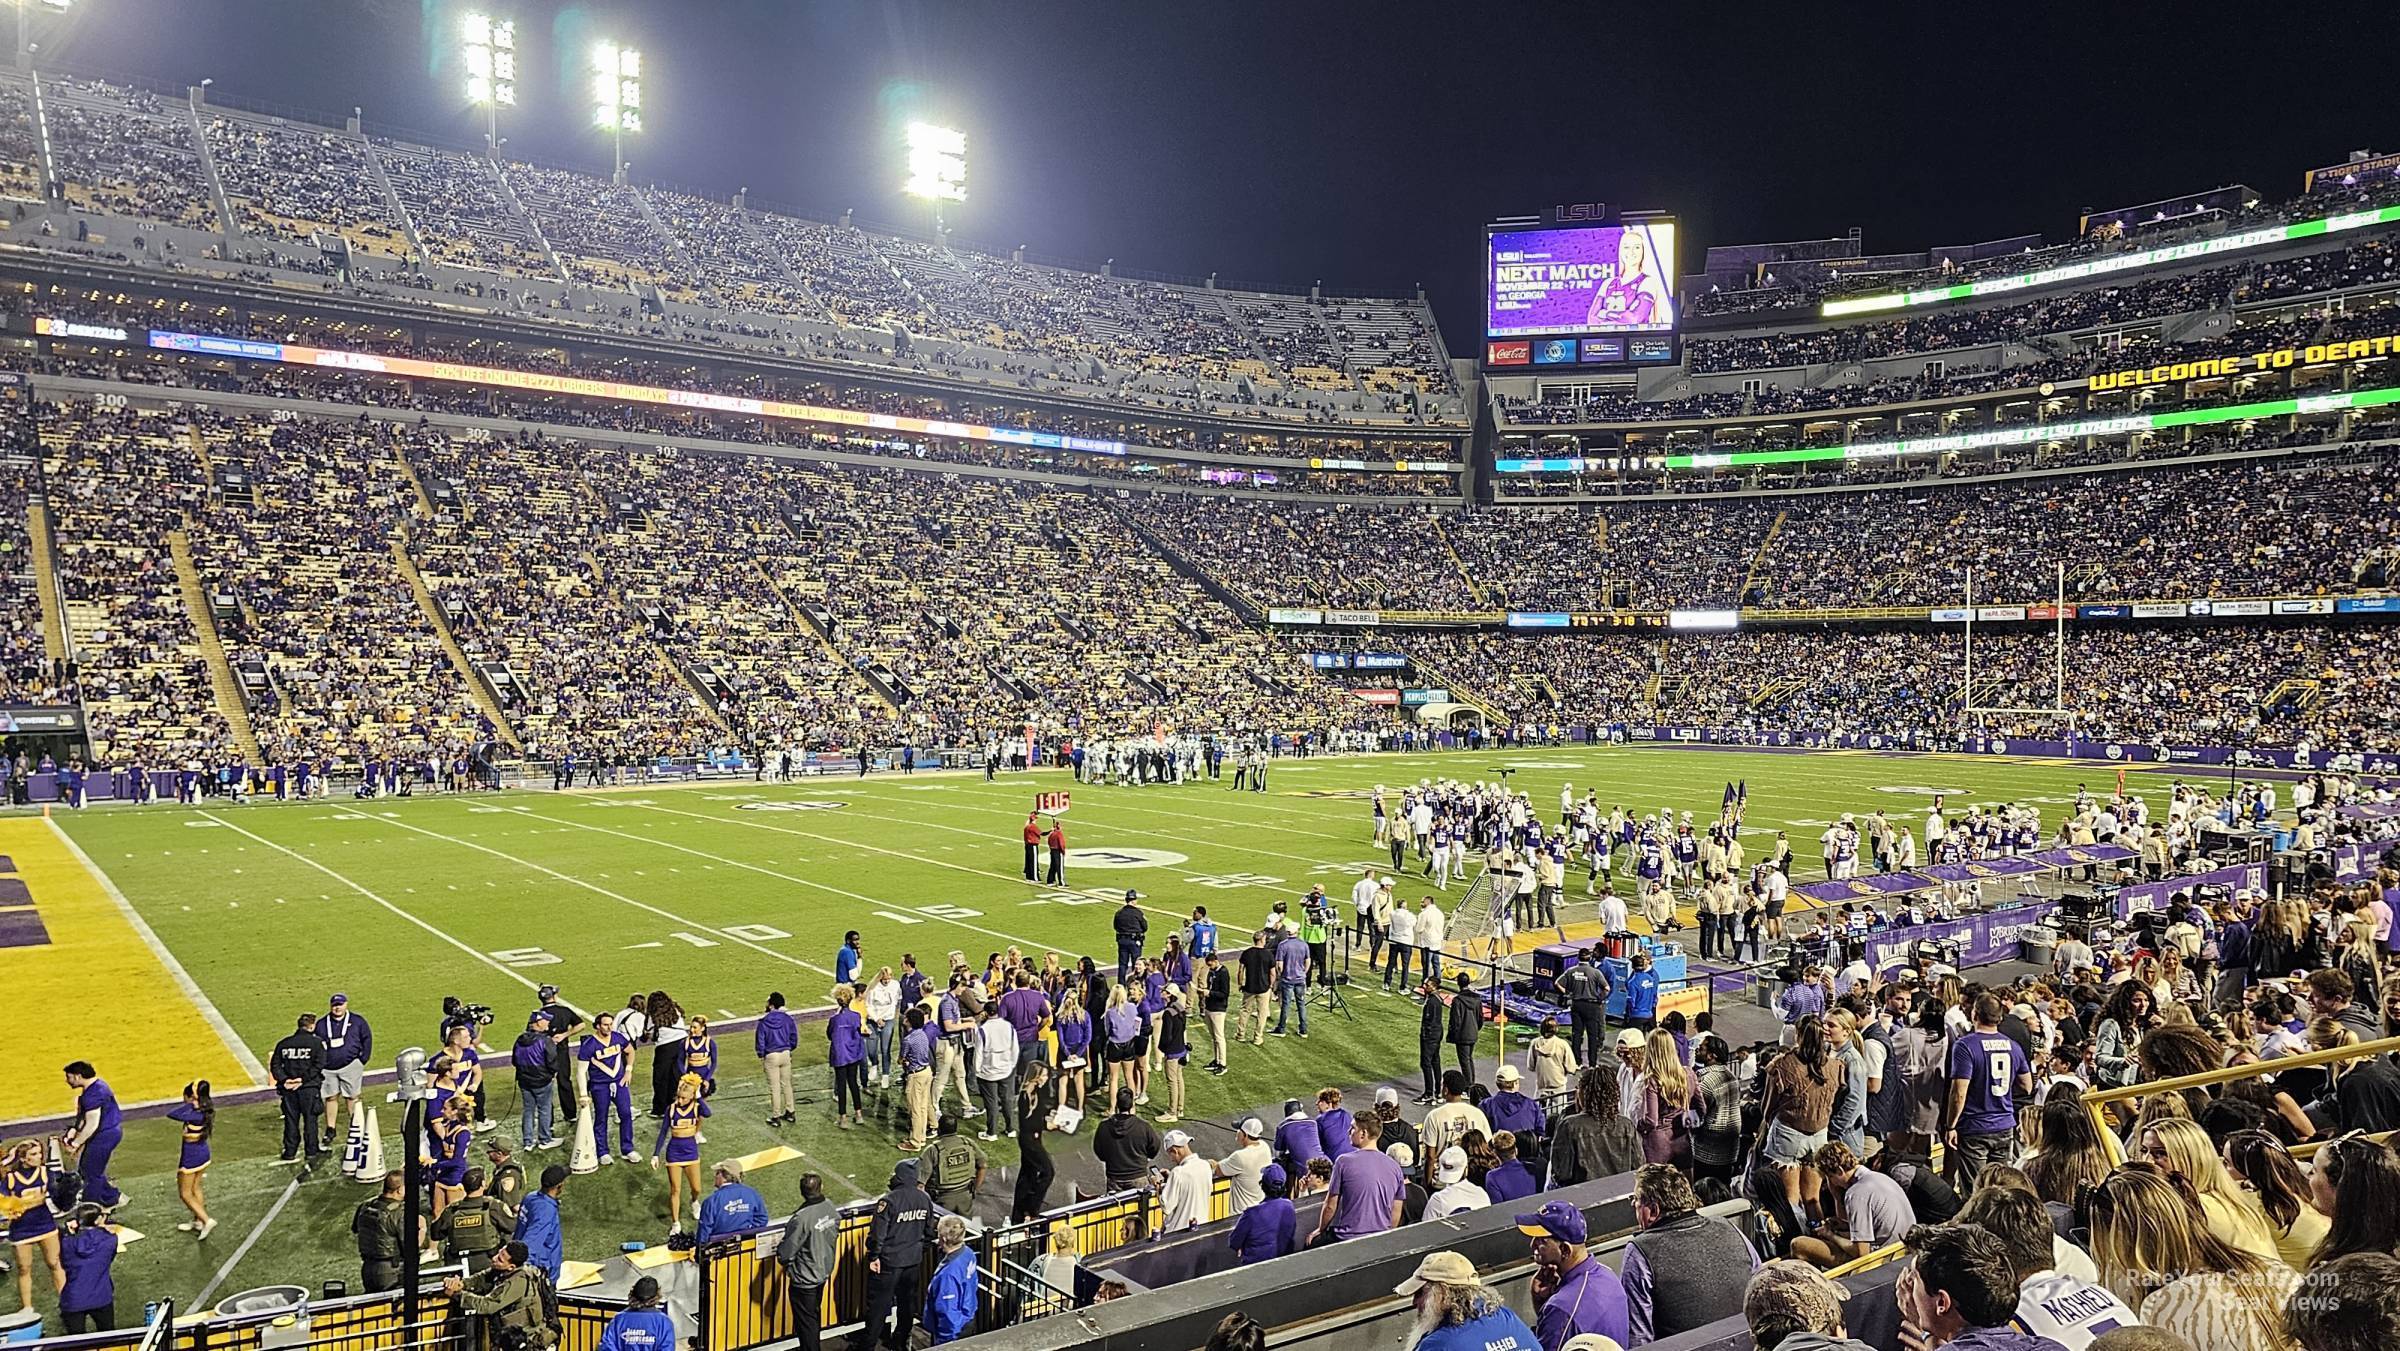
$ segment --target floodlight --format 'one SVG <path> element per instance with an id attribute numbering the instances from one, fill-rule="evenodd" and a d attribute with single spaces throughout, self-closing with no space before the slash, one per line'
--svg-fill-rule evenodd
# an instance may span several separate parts
<path id="1" fill-rule="evenodd" d="M 516 105 L 516 79 L 513 20 L 494 20 L 485 14 L 469 14 L 461 20 L 462 54 L 467 75 L 465 87 L 469 101 L 487 110 L 487 145 L 495 153 L 499 142 L 497 130 L 497 108 Z"/>
<path id="2" fill-rule="evenodd" d="M 966 197 L 966 138 L 963 132 L 922 122 L 911 122 L 904 130 L 904 140 L 908 176 L 902 190 L 911 195 L 934 201 L 963 201 Z"/>
<path id="3" fill-rule="evenodd" d="M 611 42 L 601 42 L 593 49 L 592 64 L 593 73 L 592 94 L 595 126 L 614 133 L 616 174 L 620 180 L 623 174 L 622 138 L 625 132 L 642 130 L 641 116 L 640 53 L 634 49 L 622 48 Z"/>

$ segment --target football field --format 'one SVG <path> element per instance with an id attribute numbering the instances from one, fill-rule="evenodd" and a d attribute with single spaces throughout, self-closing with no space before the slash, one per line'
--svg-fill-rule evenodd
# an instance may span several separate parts
<path id="1" fill-rule="evenodd" d="M 1110 916 L 1129 887 L 1151 912 L 1153 946 L 1203 904 L 1237 947 L 1273 905 L 1319 883 L 1343 901 L 1361 866 L 1390 867 L 1372 841 L 1367 792 L 1431 777 L 1488 778 L 1505 766 L 1547 819 L 1566 783 L 1609 804 L 1714 817 L 1728 781 L 1747 782 L 1746 845 L 1754 859 L 1780 828 L 1794 840 L 1796 881 L 1817 880 L 1816 831 L 1839 813 L 1884 810 L 1919 827 L 1932 792 L 1966 802 L 2034 801 L 2053 824 L 2081 782 L 2105 795 L 2113 768 L 1996 758 L 1561 748 L 1277 761 L 1267 793 L 1229 792 L 1225 781 L 1139 788 L 1073 784 L 1062 774 L 927 774 L 357 801 L 92 811 L 0 820 L 0 852 L 23 877 L 43 935 L 0 944 L 0 971 L 28 1013 L 0 1062 L 0 1120 L 59 1116 L 71 1104 L 57 1066 L 90 1058 L 128 1104 L 173 1098 L 188 1078 L 208 1077 L 221 1095 L 255 1083 L 272 1044 L 338 990 L 375 1026 L 377 1067 L 406 1045 L 432 1045 L 445 994 L 495 1009 L 486 1041 L 504 1051 L 546 982 L 582 1011 L 621 1008 L 629 992 L 661 989 L 712 1020 L 755 1015 L 773 990 L 799 1009 L 825 1005 L 842 932 L 861 932 L 868 972 L 909 952 L 936 974 L 954 949 L 976 964 L 1006 946 L 1114 963 Z M 203 1245 L 176 1231 L 173 1130 L 155 1119 L 132 1123 L 114 1170 L 130 1201 L 121 1218 L 146 1236 L 120 1261 L 120 1291 L 192 1299 L 270 1282 L 355 1274 L 347 1218 L 367 1190 L 334 1174 L 297 1185 L 279 1166 L 272 1103 L 225 1109 L 208 1186 L 221 1229 Z M 797 1061 L 801 1121 L 770 1130 L 746 1026 L 723 1033 L 725 1074 L 707 1154 L 760 1156 L 755 1182 L 779 1211 L 793 1204 L 804 1167 L 826 1171 L 837 1198 L 879 1191 L 897 1149 L 888 1130 L 833 1131 L 821 1025 L 805 1023 Z M 1366 981 L 1345 1020 L 1315 1014 L 1311 1038 L 1240 1048 L 1227 1076 L 1192 1075 L 1186 1116 L 1222 1120 L 1290 1095 L 1414 1074 L 1415 1007 Z M 571 1182 L 565 1209 L 569 1257 L 597 1261 L 627 1238 L 659 1239 L 665 1228 L 664 1183 L 647 1168 L 616 1168 Z M 1065 888 L 1023 882 L 1019 831 L 1037 791 L 1072 789 Z M 516 1096 L 503 1065 L 492 1077 L 490 1114 L 513 1140 Z M 398 1108 L 380 1106 L 388 1160 L 398 1160 Z M 2134 789 L 2162 798 L 2168 778 L 2136 773 Z M 995 1166 L 1014 1163 L 1014 1142 L 989 1144 Z M 635 1080 L 636 1105 L 648 1105 L 647 1063 Z M 1425 892 L 1412 863 L 1401 896 Z M 655 1122 L 636 1121 L 645 1154 Z"/>

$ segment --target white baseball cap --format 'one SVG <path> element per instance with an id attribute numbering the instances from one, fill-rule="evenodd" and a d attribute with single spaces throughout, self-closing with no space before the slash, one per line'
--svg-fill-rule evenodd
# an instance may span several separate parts
<path id="1" fill-rule="evenodd" d="M 1444 1149 L 1437 1159 L 1435 1166 L 1435 1180 L 1442 1185 L 1454 1184 L 1464 1179 L 1467 1173 L 1468 1159 L 1463 1148 L 1453 1145 Z"/>
<path id="2" fill-rule="evenodd" d="M 1164 1138 L 1164 1143 L 1167 1148 L 1189 1148 L 1192 1142 L 1188 1133 L 1178 1130 L 1171 1130 Z"/>
<path id="3" fill-rule="evenodd" d="M 1267 1136 L 1267 1130 L 1263 1122 L 1258 1117 L 1248 1117 L 1240 1123 L 1239 1130 L 1242 1135 L 1254 1140 L 1264 1140 Z"/>

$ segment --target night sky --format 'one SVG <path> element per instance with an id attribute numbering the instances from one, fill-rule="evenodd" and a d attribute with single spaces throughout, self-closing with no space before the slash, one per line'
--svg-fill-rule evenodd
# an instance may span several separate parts
<path id="1" fill-rule="evenodd" d="M 2123 206 L 2239 180 L 2278 200 L 2298 190 L 2301 171 L 2362 147 L 2400 149 L 2400 116 L 2390 98 L 2400 3 L 2162 4 L 2102 0 L 1991 6 L 1678 3 L 1326 3 L 1321 0 L 1077 3 L 826 0 L 492 0 L 486 12 L 518 19 L 521 106 L 506 118 L 507 153 L 606 172 L 609 146 L 589 125 L 584 68 L 593 40 L 610 36 L 644 52 L 648 131 L 626 148 L 634 178 L 810 209 L 923 226 L 923 207 L 899 196 L 897 125 L 913 114 L 970 135 L 970 201 L 949 213 L 955 238 L 1072 262 L 1257 283 L 1371 291 L 1426 285 L 1454 352 L 1474 349 L 1479 224 L 1567 200 L 1672 210 L 1687 222 L 1686 273 L 1705 244 L 1820 237 L 1863 226 L 1870 252 L 2072 229 L 2079 208 Z M 218 94 L 336 120 L 358 104 L 372 129 L 412 129 L 454 145 L 481 142 L 481 116 L 465 106 L 454 52 L 457 17 L 475 6 L 443 0 L 80 0 L 65 21 L 38 20 L 43 61 L 182 85 L 213 76 Z"/>

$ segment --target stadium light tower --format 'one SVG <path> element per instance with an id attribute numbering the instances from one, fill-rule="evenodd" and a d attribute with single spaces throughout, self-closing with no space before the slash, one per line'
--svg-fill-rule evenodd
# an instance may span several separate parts
<path id="1" fill-rule="evenodd" d="M 614 180 L 620 183 L 624 180 L 623 139 L 625 133 L 642 131 L 641 96 L 641 57 L 638 51 L 602 41 L 595 49 L 592 58 L 595 125 L 612 133 L 615 158 Z"/>
<path id="2" fill-rule="evenodd" d="M 73 0 L 16 0 L 17 58 L 19 69 L 31 69 L 34 48 L 30 38 L 30 14 L 37 7 L 55 13 L 63 13 L 71 7 Z"/>
<path id="3" fill-rule="evenodd" d="M 960 131 L 917 121 L 908 123 L 904 131 L 907 175 L 902 191 L 931 203 L 937 235 L 942 229 L 942 203 L 966 201 L 966 135 Z"/>
<path id="4" fill-rule="evenodd" d="M 467 74 L 466 93 L 470 101 L 487 111 L 487 150 L 496 157 L 498 144 L 497 119 L 499 108 L 516 104 L 516 74 L 513 21 L 476 13 L 465 16 L 462 25 L 462 51 Z"/>

